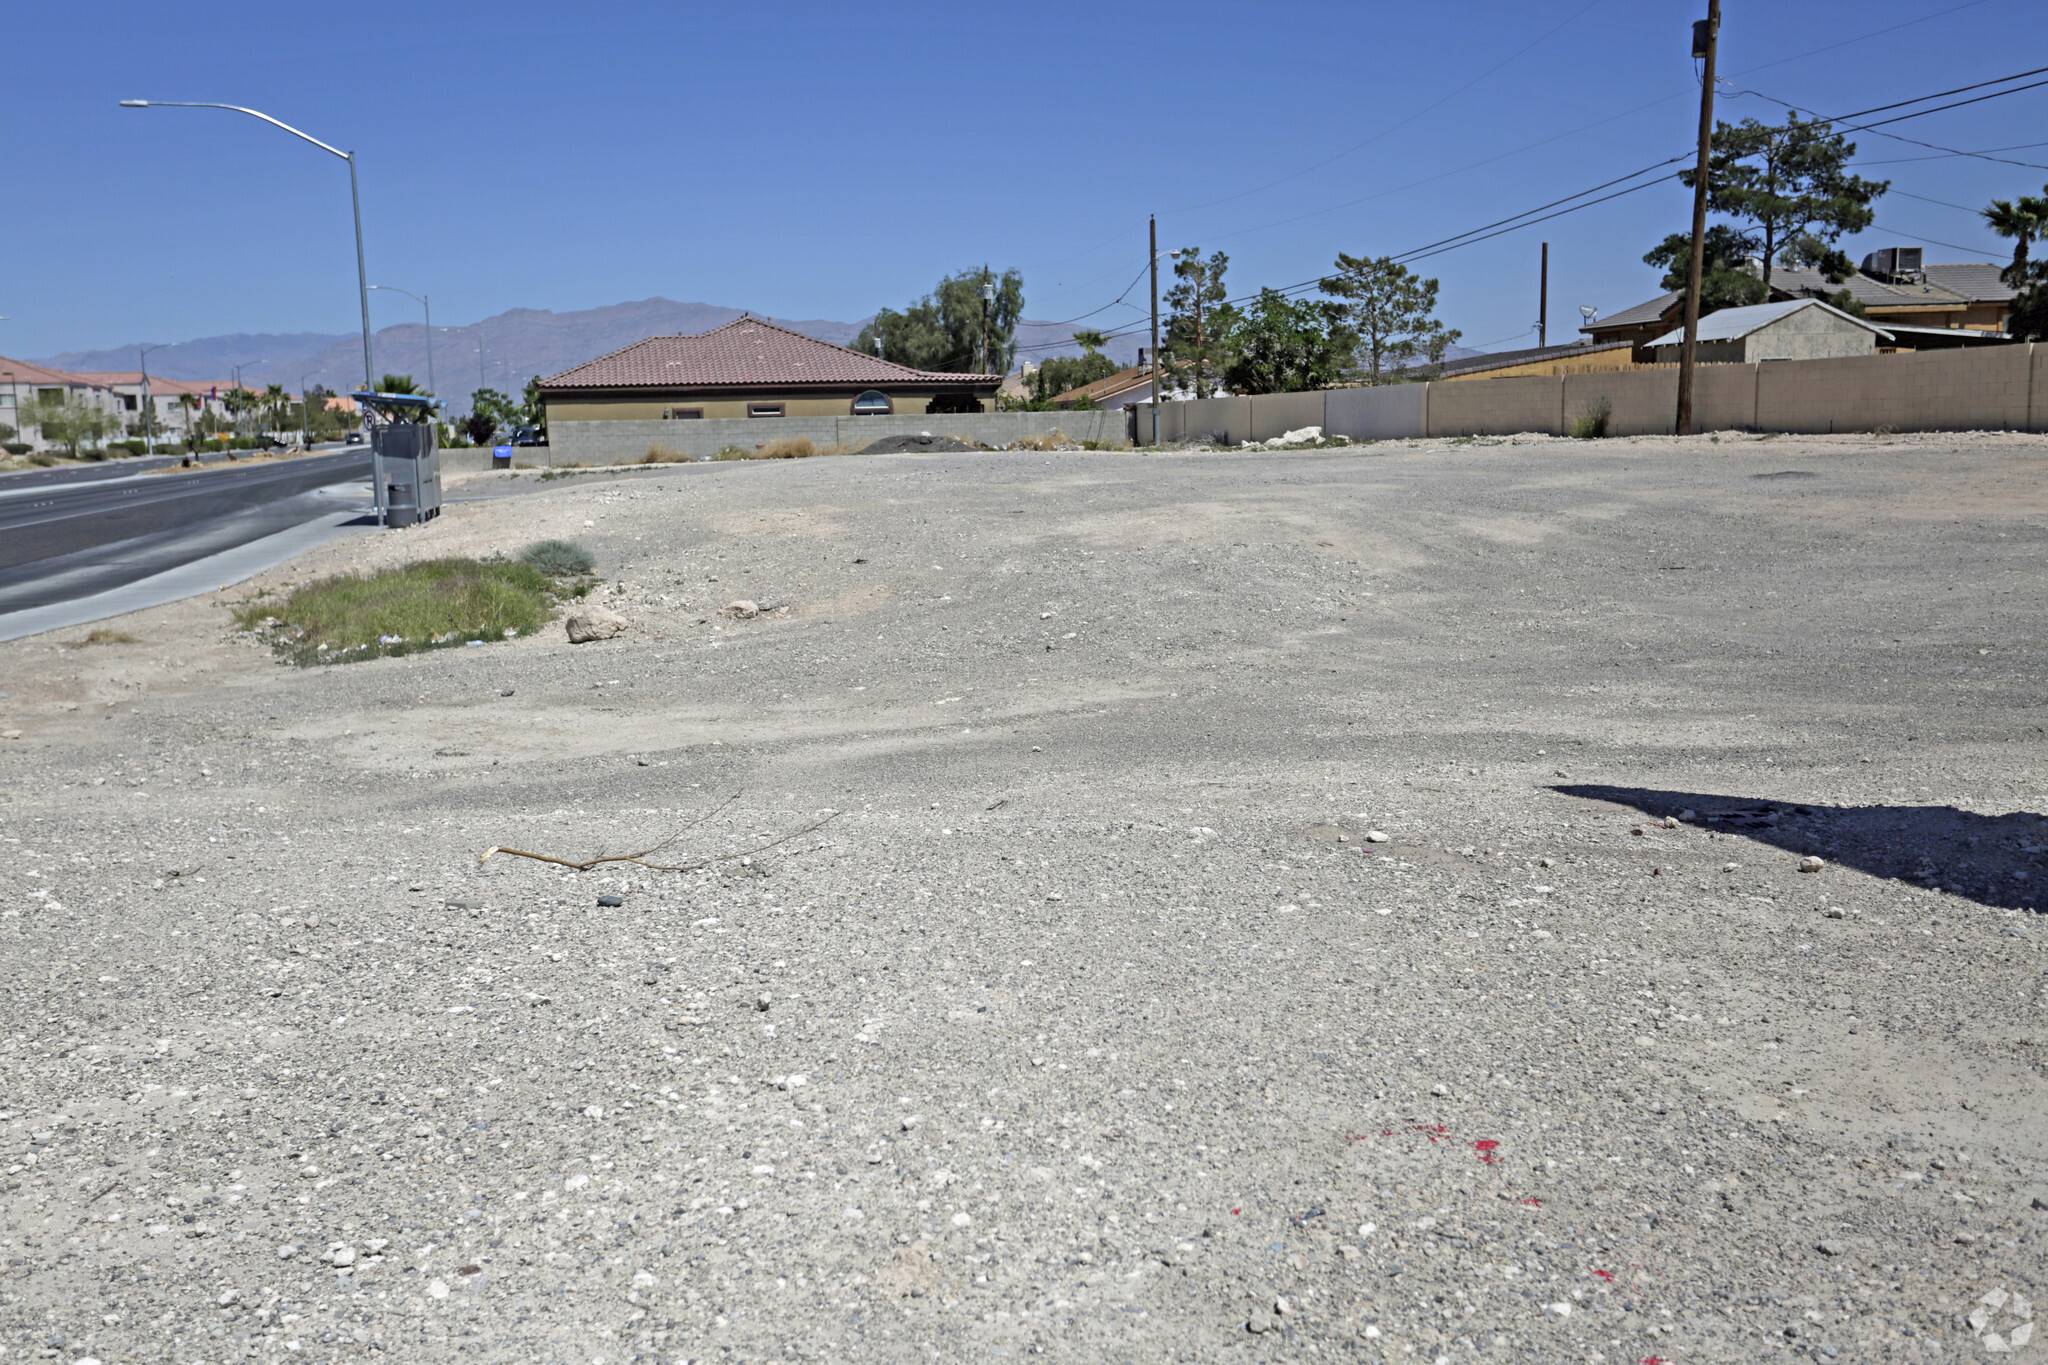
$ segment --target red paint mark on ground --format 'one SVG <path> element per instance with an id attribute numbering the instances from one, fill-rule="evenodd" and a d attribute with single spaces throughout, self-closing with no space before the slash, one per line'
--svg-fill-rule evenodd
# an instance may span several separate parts
<path id="1" fill-rule="evenodd" d="M 1663 1358 L 1653 1356 L 1648 1358 L 1643 1358 L 1642 1365 L 1670 1365 L 1672 1363 Z"/>
<path id="2" fill-rule="evenodd" d="M 1524 1205 L 1534 1207 L 1541 1207 L 1543 1202 L 1540 1198 L 1526 1198 L 1521 1201 Z"/>
<path id="3" fill-rule="evenodd" d="M 1497 1140 L 1485 1139 L 1476 1142 L 1472 1145 L 1479 1154 L 1479 1158 L 1483 1163 L 1491 1165 L 1499 1164 L 1500 1158 L 1496 1153 L 1500 1145 Z"/>
<path id="4" fill-rule="evenodd" d="M 1434 1145 L 1448 1135 L 1449 1131 L 1445 1125 L 1439 1124 L 1434 1126 L 1411 1125 L 1412 1130 L 1424 1134 Z"/>
<path id="5" fill-rule="evenodd" d="M 1241 1215 L 1242 1210 L 1239 1208 L 1233 1208 L 1231 1212 L 1233 1216 Z"/>
<path id="6" fill-rule="evenodd" d="M 1591 1273 L 1610 1283 L 1614 1282 L 1614 1276 L 1612 1272 L 1600 1269 L 1594 1269 Z"/>

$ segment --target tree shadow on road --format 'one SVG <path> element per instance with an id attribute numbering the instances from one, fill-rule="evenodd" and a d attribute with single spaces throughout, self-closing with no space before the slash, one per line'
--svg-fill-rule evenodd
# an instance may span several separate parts
<path id="1" fill-rule="evenodd" d="M 1704 830 L 1738 835 L 1802 855 L 1817 855 L 1833 863 L 1913 885 L 1940 889 L 1993 907 L 2035 911 L 2048 902 L 2048 819 L 2028 811 L 1989 816 L 1948 807 L 1895 805 L 1847 806 L 1777 801 L 1734 795 L 1587 784 L 1553 785 L 1560 794 L 1631 807 L 1657 819 L 1672 818 Z"/>

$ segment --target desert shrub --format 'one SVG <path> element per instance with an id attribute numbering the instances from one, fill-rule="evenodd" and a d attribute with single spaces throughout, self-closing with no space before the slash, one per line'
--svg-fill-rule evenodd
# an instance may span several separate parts
<path id="1" fill-rule="evenodd" d="M 1060 430 L 1056 429 L 1048 433 L 1035 433 L 1019 438 L 1010 445 L 1011 450 L 1052 451 L 1072 446 L 1074 442 Z"/>
<path id="2" fill-rule="evenodd" d="M 1606 436 L 1611 415 L 1611 406 L 1607 399 L 1603 398 L 1588 406 L 1572 419 L 1569 430 L 1572 437 L 1579 439 L 1598 439 Z"/>
<path id="3" fill-rule="evenodd" d="M 138 638 L 122 631 L 102 627 L 94 629 L 81 639 L 73 642 L 71 647 L 79 649 L 96 646 L 139 643 Z"/>
<path id="4" fill-rule="evenodd" d="M 551 577 L 573 577 L 590 573 L 595 567 L 595 557 L 589 550 L 573 542 L 555 539 L 533 543 L 520 552 L 519 561 Z"/>
<path id="5" fill-rule="evenodd" d="M 800 437 L 773 440 L 758 448 L 756 458 L 773 459 L 811 458 L 818 453 L 811 439 Z"/>
<path id="6" fill-rule="evenodd" d="M 722 448 L 712 458 L 717 461 L 751 460 L 757 457 L 755 450 L 745 447 L 734 445 Z"/>
<path id="7" fill-rule="evenodd" d="M 7 442 L 1 447 L 8 455 L 17 457 L 29 454 L 33 448 L 29 443 L 21 442 Z"/>
<path id="8" fill-rule="evenodd" d="M 663 445 L 656 444 L 651 446 L 641 462 L 648 465 L 690 462 L 694 459 L 685 453 Z"/>
<path id="9" fill-rule="evenodd" d="M 501 560 L 482 561 L 450 557 L 362 575 L 344 575 L 299 587 L 280 603 L 249 602 L 235 612 L 240 628 L 262 633 L 282 657 L 301 664 L 336 663 L 500 639 L 531 632 L 549 620 L 557 590 L 551 578 L 531 564 Z"/>

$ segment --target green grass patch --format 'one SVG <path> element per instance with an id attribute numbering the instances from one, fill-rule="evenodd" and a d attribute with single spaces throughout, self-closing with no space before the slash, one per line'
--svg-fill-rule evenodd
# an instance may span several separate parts
<path id="1" fill-rule="evenodd" d="M 266 639 L 281 657 L 302 665 L 346 662 L 499 640 L 535 631 L 552 618 L 560 589 L 554 580 L 530 563 L 450 557 L 362 575 L 345 575 L 302 586 L 276 605 L 255 601 L 236 609 L 237 625 Z"/>
<path id="2" fill-rule="evenodd" d="M 595 556 L 581 545 L 569 541 L 551 539 L 533 543 L 520 552 L 519 560 L 552 577 L 570 577 L 587 575 L 595 568 Z"/>

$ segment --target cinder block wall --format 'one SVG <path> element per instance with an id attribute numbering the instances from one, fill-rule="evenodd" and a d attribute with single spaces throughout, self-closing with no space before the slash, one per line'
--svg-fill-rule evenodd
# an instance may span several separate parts
<path id="1" fill-rule="evenodd" d="M 1326 428 L 1330 435 L 1341 435 L 1356 441 L 1421 437 L 1427 429 L 1427 406 L 1432 385 L 1424 382 L 1327 391 L 1325 406 Z"/>
<path id="2" fill-rule="evenodd" d="M 1428 434 L 1432 436 L 1501 435 L 1528 432 L 1562 433 L 1563 425 L 1564 376 L 1527 376 L 1484 381 L 1433 384 L 1428 403 Z"/>
<path id="3" fill-rule="evenodd" d="M 1959 349 L 1876 357 L 1764 363 L 1760 368 L 1756 421 L 1759 429 L 1803 433 L 1878 430 L 2024 430 L 2029 422 L 2027 393 L 2036 347 L 2019 345 Z"/>
<path id="4" fill-rule="evenodd" d="M 1277 438 L 1289 431 L 1312 427 L 1325 427 L 1325 391 L 1303 391 L 1283 394 L 1257 395 L 1250 398 L 1250 434 L 1246 439 L 1261 441 Z"/>
<path id="5" fill-rule="evenodd" d="M 2048 345 L 2008 345 L 1891 355 L 1702 366 L 1695 370 L 1694 429 L 1800 432 L 1895 430 L 2048 430 Z M 1326 432 L 1362 440 L 1509 434 L 1526 431 L 1564 434 L 1575 417 L 1604 398 L 1610 406 L 1610 435 L 1665 434 L 1672 430 L 1676 401 L 1676 368 L 1474 380 L 1170 403 L 1161 408 L 1162 440 L 1214 439 L 1225 444 L 1268 438 L 1314 422 L 1311 414 L 1321 402 Z"/>
<path id="6" fill-rule="evenodd" d="M 657 446 L 691 456 L 710 456 L 730 446 L 753 448 L 777 440 L 806 438 L 818 446 L 863 446 L 886 436 L 928 432 L 1000 447 L 1025 436 L 1060 432 L 1074 440 L 1119 445 L 1128 444 L 1128 413 L 1108 410 L 854 417 L 561 422 L 551 424 L 549 449 L 520 449 L 516 458 L 523 462 L 596 465 L 640 462 Z"/>

